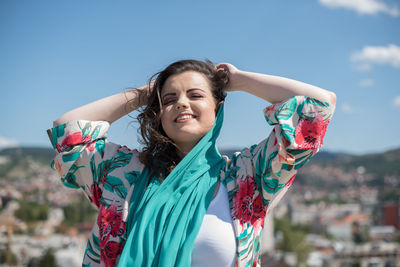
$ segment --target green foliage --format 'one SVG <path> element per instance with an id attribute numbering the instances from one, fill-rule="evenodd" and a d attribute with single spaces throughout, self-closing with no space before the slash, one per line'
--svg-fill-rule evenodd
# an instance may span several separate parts
<path id="1" fill-rule="evenodd" d="M 63 224 L 68 226 L 72 226 L 76 227 L 79 224 L 85 222 L 93 222 L 97 213 L 97 211 L 83 195 L 81 195 L 78 201 L 72 203 L 68 205 L 63 208 L 64 214 L 65 220 L 64 218 Z"/>
<path id="2" fill-rule="evenodd" d="M 397 203 L 400 199 L 400 194 L 396 188 L 391 188 L 389 189 L 385 189 L 387 190 L 379 194 L 379 201 L 382 202 L 388 202 Z"/>
<path id="3" fill-rule="evenodd" d="M 38 221 L 47 220 L 50 207 L 48 204 L 41 204 L 34 202 L 28 202 L 24 200 L 23 200 L 19 202 L 20 206 L 20 208 L 16 211 L 15 216 L 22 220 L 26 222 L 33 222 Z"/>
<path id="4" fill-rule="evenodd" d="M 355 224 L 356 225 L 360 228 L 358 230 L 353 232 L 352 235 L 352 241 L 356 244 L 362 244 L 370 241 L 371 239 L 369 233 L 369 229 L 366 227 L 362 227 L 361 227 L 357 222 L 353 223 L 353 228 Z"/>
<path id="5" fill-rule="evenodd" d="M 312 250 L 312 246 L 306 242 L 306 235 L 311 232 L 311 228 L 307 225 L 297 224 L 291 224 L 290 220 L 286 218 L 279 219 L 275 217 L 274 222 L 276 232 L 280 232 L 282 234 L 282 238 L 277 245 L 277 248 L 283 251 L 288 252 L 293 252 L 297 255 L 298 264 L 306 262 L 309 254 Z"/>
<path id="6" fill-rule="evenodd" d="M 395 242 L 400 243 L 400 233 L 398 233 L 394 240 Z"/>
<path id="7" fill-rule="evenodd" d="M 327 231 L 326 230 L 323 234 L 323 235 L 326 239 L 331 240 L 331 241 L 335 239 L 334 235 L 330 233 Z"/>
<path id="8" fill-rule="evenodd" d="M 16 265 L 18 263 L 17 256 L 13 253 L 11 251 L 7 250 L 7 251 L 0 252 L 0 264 L 9 264 Z"/>
<path id="9" fill-rule="evenodd" d="M 46 250 L 45 251 L 41 257 L 39 261 L 39 267 L 58 267 L 57 263 L 56 262 L 56 258 L 55 258 L 53 250 L 50 248 Z"/>

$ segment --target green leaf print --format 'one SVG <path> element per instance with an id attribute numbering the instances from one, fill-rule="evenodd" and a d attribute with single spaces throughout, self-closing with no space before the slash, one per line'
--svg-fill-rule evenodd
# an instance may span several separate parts
<path id="1" fill-rule="evenodd" d="M 304 102 L 305 104 L 310 105 L 314 105 L 322 107 L 326 107 L 329 106 L 329 103 L 321 101 L 318 99 L 310 97 L 306 97 L 305 101 Z"/>
<path id="2" fill-rule="evenodd" d="M 295 137 L 295 129 L 289 125 L 288 124 L 284 124 L 282 125 L 281 126 L 281 130 L 282 128 L 281 135 L 283 135 L 286 139 L 286 140 L 290 142 L 290 143 L 294 143 Z"/>
<path id="3" fill-rule="evenodd" d="M 295 170 L 298 170 L 299 169 L 307 163 L 310 159 L 312 155 L 311 152 L 308 157 L 309 158 L 307 158 L 301 162 L 296 165 L 295 166 Z"/>
<path id="4" fill-rule="evenodd" d="M 93 177 L 97 177 L 97 171 L 96 169 L 95 162 L 94 158 L 95 154 L 93 154 L 90 160 L 90 167 Z M 96 180 L 95 178 L 94 180 Z"/>
<path id="5" fill-rule="evenodd" d="M 120 197 L 124 199 L 127 193 L 127 190 L 120 178 L 113 176 L 108 175 L 106 180 L 104 186 L 105 189 L 111 192 L 117 193 L 116 194 Z"/>
<path id="6" fill-rule="evenodd" d="M 58 143 L 58 138 L 64 136 L 65 131 L 65 127 L 68 125 L 68 121 L 67 123 L 56 126 L 51 129 L 50 129 L 47 131 L 49 138 L 51 141 L 54 149 L 56 149 L 57 141 Z"/>
<path id="7" fill-rule="evenodd" d="M 112 160 L 110 159 L 108 160 L 103 161 L 98 165 L 97 169 L 96 176 L 94 176 L 94 180 L 99 183 L 103 181 L 100 180 L 106 175 L 106 173 L 110 171 L 110 167 L 112 163 Z"/>
<path id="8" fill-rule="evenodd" d="M 119 151 L 113 159 L 112 163 L 110 167 L 110 172 L 115 169 L 121 167 L 126 166 L 130 161 L 132 157 L 132 154 L 130 153 L 126 153 L 128 154 L 121 152 L 123 151 Z"/>
<path id="9" fill-rule="evenodd" d="M 68 173 L 64 179 L 62 179 L 62 183 L 66 186 L 70 188 L 72 188 L 76 189 L 80 188 L 78 183 L 76 181 L 76 176 L 72 173 Z"/>
<path id="10" fill-rule="evenodd" d="M 80 153 L 76 152 L 78 153 L 66 154 L 68 155 L 62 155 L 62 158 L 63 162 L 74 161 L 79 157 Z"/>
<path id="11" fill-rule="evenodd" d="M 94 129 L 91 135 L 93 139 L 97 138 L 97 137 L 99 134 L 102 126 L 101 125 L 97 125 Z"/>
<path id="12" fill-rule="evenodd" d="M 270 179 L 263 179 L 263 188 L 266 192 L 270 194 L 274 194 L 275 193 L 277 188 L 279 184 L 279 180 L 274 178 Z"/>
<path id="13" fill-rule="evenodd" d="M 100 154 L 101 158 L 105 157 L 104 156 L 105 143 L 104 139 L 100 139 L 96 141 L 95 146 L 96 151 Z"/>
<path id="14" fill-rule="evenodd" d="M 269 175 L 270 175 L 271 169 L 271 163 L 273 159 L 277 156 L 278 152 L 279 151 L 275 151 L 269 155 L 266 152 L 267 146 L 265 146 L 264 149 L 263 153 L 261 155 L 259 154 L 257 159 L 255 163 L 255 168 L 256 174 L 260 175 L 261 177 L 265 177 Z M 266 159 L 266 156 L 268 155 L 268 159 Z"/>
<path id="15" fill-rule="evenodd" d="M 290 171 L 293 169 L 293 165 L 289 164 L 282 163 L 282 167 L 281 167 L 283 170 Z"/>
<path id="16" fill-rule="evenodd" d="M 140 172 L 136 171 L 129 171 L 131 172 L 124 173 L 125 179 L 128 181 L 130 186 L 132 186 L 132 185 L 137 183 L 138 181 L 139 176 L 140 178 Z"/>
<path id="17" fill-rule="evenodd" d="M 276 119 L 279 121 L 283 120 L 287 120 L 292 116 L 296 109 L 297 103 L 297 102 L 296 98 L 292 98 L 280 108 L 277 110 L 276 115 Z"/>
<path id="18" fill-rule="evenodd" d="M 82 137 L 87 135 L 89 134 L 92 127 L 91 126 L 91 122 L 87 122 L 84 127 L 81 131 L 82 131 Z"/>

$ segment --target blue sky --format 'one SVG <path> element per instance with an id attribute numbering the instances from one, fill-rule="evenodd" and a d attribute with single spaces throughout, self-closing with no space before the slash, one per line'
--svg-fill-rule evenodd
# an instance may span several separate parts
<path id="1" fill-rule="evenodd" d="M 274 0 L 254 0 L 246 4 L 242 1 L 146 1 L 83 1 L 1 0 L 0 5 L 0 147 L 33 145 L 50 147 L 46 132 L 54 120 L 69 110 L 104 97 L 121 92 L 126 88 L 141 86 L 154 74 L 176 60 L 191 58 L 203 60 L 207 58 L 215 63 L 228 62 L 243 70 L 287 77 L 334 91 L 338 96 L 337 108 L 325 138 L 323 150 L 348 152 L 358 154 L 377 152 L 400 147 L 400 10 L 400 1 L 360 0 L 306 0 L 302 1 Z M 272 128 L 266 124 L 261 110 L 269 103 L 244 93 L 235 92 L 227 95 L 224 126 L 219 139 L 219 147 L 226 148 L 249 146 L 267 137 Z M 132 118 L 124 117 L 113 124 L 109 132 L 109 141 L 137 147 L 137 123 L 131 124 Z"/>

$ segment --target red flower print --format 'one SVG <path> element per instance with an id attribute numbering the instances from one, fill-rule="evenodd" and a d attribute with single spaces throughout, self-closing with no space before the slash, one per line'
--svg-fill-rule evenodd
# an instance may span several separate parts
<path id="1" fill-rule="evenodd" d="M 274 119 L 275 113 L 279 107 L 279 104 L 272 104 L 274 105 L 270 105 L 264 109 L 264 113 L 268 118 L 268 119 L 272 121 Z"/>
<path id="2" fill-rule="evenodd" d="M 107 207 L 101 204 L 98 217 L 97 222 L 99 229 L 100 244 L 101 256 L 101 262 L 105 264 L 105 266 L 114 266 L 116 258 L 122 251 L 122 244 L 110 240 L 111 235 L 113 237 L 122 236 L 125 230 L 125 224 L 122 220 L 122 212 L 117 212 L 117 206 L 113 203 L 111 206 Z"/>
<path id="3" fill-rule="evenodd" d="M 291 186 L 291 185 L 293 182 L 296 176 L 296 175 L 297 174 L 293 175 L 290 179 L 285 185 L 286 186 Z"/>
<path id="4" fill-rule="evenodd" d="M 90 201 L 96 205 L 98 208 L 100 204 L 99 202 L 102 194 L 102 191 L 98 185 L 97 181 L 96 183 L 95 181 L 91 186 L 90 190 L 91 192 L 91 196 L 89 196 Z"/>
<path id="5" fill-rule="evenodd" d="M 122 150 L 124 152 L 129 152 L 132 150 L 125 145 L 122 145 L 124 146 L 120 146 L 117 150 L 117 153 L 121 151 Z"/>
<path id="6" fill-rule="evenodd" d="M 117 256 L 121 254 L 122 250 L 122 244 L 114 241 L 110 241 L 106 243 L 104 247 L 101 247 L 101 261 L 106 267 L 111 266 L 115 266 L 115 264 Z"/>
<path id="7" fill-rule="evenodd" d="M 91 141 L 92 141 L 92 137 L 90 135 L 82 136 L 82 133 L 80 132 L 76 132 L 68 135 L 67 136 L 63 141 L 61 145 L 58 145 L 57 143 L 56 147 L 58 152 L 61 152 L 72 146 L 83 143 L 87 143 Z"/>
<path id="8" fill-rule="evenodd" d="M 87 145 L 87 149 L 91 152 L 94 151 L 95 145 L 95 141 L 94 140 L 92 141 Z"/>
<path id="9" fill-rule="evenodd" d="M 296 128 L 295 135 L 295 141 L 299 149 L 313 149 L 314 153 L 321 147 L 323 140 L 327 127 L 329 120 L 323 121 L 322 115 L 317 115 L 312 121 L 306 118 L 302 118 Z"/>
<path id="10" fill-rule="evenodd" d="M 264 113 L 268 112 L 275 111 L 276 107 L 275 105 L 270 105 L 264 109 Z"/>
<path id="11" fill-rule="evenodd" d="M 100 179 L 101 184 L 102 182 L 103 188 L 105 183 L 105 182 L 108 175 L 108 169 L 106 172 L 105 171 L 103 175 Z"/>
<path id="12" fill-rule="evenodd" d="M 113 237 L 120 236 L 124 233 L 125 228 L 125 224 L 122 220 L 122 212 L 117 212 L 117 207 L 116 205 L 112 205 L 107 208 L 103 205 L 101 205 L 100 208 L 97 223 L 99 227 L 100 237 L 101 240 L 105 239 L 108 235 L 112 235 Z"/>
<path id="13" fill-rule="evenodd" d="M 254 197 L 256 189 L 256 183 L 252 176 L 247 176 L 246 180 L 241 180 L 239 183 L 239 188 L 237 193 L 233 200 L 234 208 L 234 217 L 240 220 L 242 225 L 247 222 L 250 222 L 253 226 L 264 225 L 264 218 L 266 214 L 266 211 L 263 207 L 261 196 L 258 194 Z"/>

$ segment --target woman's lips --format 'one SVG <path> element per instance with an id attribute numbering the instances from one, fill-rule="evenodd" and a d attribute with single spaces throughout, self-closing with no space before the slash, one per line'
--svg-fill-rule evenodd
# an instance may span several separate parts
<path id="1" fill-rule="evenodd" d="M 180 114 L 175 120 L 175 122 L 180 123 L 186 122 L 194 118 L 196 118 L 196 116 L 192 114 L 188 114 L 186 113 L 184 114 Z"/>

